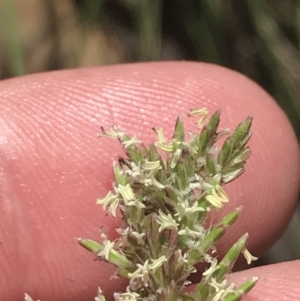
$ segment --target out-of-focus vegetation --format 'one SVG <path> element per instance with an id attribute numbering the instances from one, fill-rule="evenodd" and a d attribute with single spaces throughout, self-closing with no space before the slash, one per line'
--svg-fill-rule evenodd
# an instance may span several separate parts
<path id="1" fill-rule="evenodd" d="M 31 73 L 57 69 L 141 61 L 182 59 L 211 62 L 237 70 L 256 81 L 272 95 L 287 114 L 300 140 L 300 0 L 246 0 L 242 1 L 224 0 L 79 0 L 0 0 L 0 79 Z M 285 237 L 292 257 L 300 255 L 300 240 L 297 244 L 293 238 L 294 228 L 300 228 L 299 222 L 294 219 Z"/>

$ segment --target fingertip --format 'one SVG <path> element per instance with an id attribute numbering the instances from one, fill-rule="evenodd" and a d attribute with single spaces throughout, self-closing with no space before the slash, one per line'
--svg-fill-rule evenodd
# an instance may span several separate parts
<path id="1" fill-rule="evenodd" d="M 236 288 L 252 279 L 257 281 L 255 285 L 250 292 L 245 295 L 242 300 L 249 301 L 283 301 L 281 300 L 290 301 L 299 300 L 299 285 L 300 277 L 299 272 L 300 266 L 300 262 L 298 259 L 297 261 L 280 263 L 271 265 L 254 268 L 239 272 L 229 274 L 226 278 L 228 286 L 233 282 Z M 196 284 L 188 287 L 188 292 L 194 291 Z"/>
<path id="2" fill-rule="evenodd" d="M 300 280 L 299 270 L 300 268 L 300 262 L 298 259 L 297 261 L 287 262 L 254 268 L 245 271 L 234 273 L 230 275 L 229 279 L 235 283 L 240 284 L 255 276 L 258 278 L 257 284 L 255 286 L 248 295 L 245 296 L 244 301 L 256 300 L 263 301 L 272 300 L 277 301 L 285 300 L 287 301 L 298 300 L 299 294 L 298 284 Z"/>
<path id="3" fill-rule="evenodd" d="M 7 282 L 12 285 L 17 277 L 27 280 L 27 292 L 34 288 L 41 298 L 63 298 L 67 300 L 78 300 L 91 294 L 92 288 L 103 284 L 110 293 L 116 286 L 107 280 L 114 270 L 106 265 L 92 262 L 92 256 L 86 255 L 72 239 L 76 234 L 97 239 L 99 228 L 103 225 L 109 228 L 112 233 L 120 221 L 107 218 L 101 208 L 95 205 L 96 198 L 105 195 L 111 187 L 112 179 L 111 162 L 123 151 L 116 141 L 96 138 L 101 126 L 108 127 L 115 124 L 149 144 L 154 138 L 151 127 L 165 127 L 167 136 L 171 135 L 177 115 L 185 115 L 189 109 L 207 106 L 211 112 L 221 107 L 223 113 L 221 127 L 234 127 L 251 113 L 254 117 L 252 139 L 250 143 L 253 154 L 247 165 L 247 172 L 233 184 L 228 186 L 228 193 L 231 199 L 230 208 L 243 205 L 244 209 L 237 224 L 223 245 L 223 251 L 247 230 L 250 234 L 249 248 L 256 254 L 270 246 L 284 229 L 293 211 L 299 186 L 299 148 L 292 129 L 286 117 L 270 96 L 249 79 L 233 71 L 209 64 L 172 62 L 166 63 L 137 64 L 90 69 L 72 70 L 35 75 L 8 81 L 2 83 L 1 114 L 1 149 L 0 158 L 2 166 L 1 182 L 5 188 L 1 191 L 3 200 L 11 199 L 10 203 L 1 203 L 5 222 L 3 236 L 10 242 L 5 245 L 13 260 L 6 263 L 8 272 Z M 35 248 L 26 261 L 20 255 L 28 246 L 28 240 Z M 27 273 L 31 275 L 45 272 L 55 279 L 50 282 L 47 277 L 26 277 Z M 187 127 L 195 129 L 194 120 L 183 118 Z M 65 278 L 76 279 L 76 285 L 71 282 L 66 282 Z M 14 235 L 22 232 L 26 228 L 27 236 Z M 15 274 L 14 270 L 20 270 L 19 275 Z"/>

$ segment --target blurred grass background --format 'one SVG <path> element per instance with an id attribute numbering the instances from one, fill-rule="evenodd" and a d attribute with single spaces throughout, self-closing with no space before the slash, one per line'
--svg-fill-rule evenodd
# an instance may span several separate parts
<path id="1" fill-rule="evenodd" d="M 238 71 L 251 78 L 262 86 L 276 99 L 291 121 L 299 141 L 300 132 L 300 0 L 247 0 L 241 1 L 223 0 L 64 0 L 0 0 L 0 79 L 43 71 L 88 66 L 103 65 L 128 62 L 159 60 L 195 60 L 215 63 Z M 300 258 L 300 208 L 297 212 L 281 240 L 261 259 L 260 264 Z"/>

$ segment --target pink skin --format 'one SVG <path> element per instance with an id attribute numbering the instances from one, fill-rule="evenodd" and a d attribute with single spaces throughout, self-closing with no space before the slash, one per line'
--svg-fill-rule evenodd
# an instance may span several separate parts
<path id="1" fill-rule="evenodd" d="M 106 216 L 101 207 L 95 204 L 96 199 L 105 195 L 111 187 L 112 175 L 111 161 L 123 152 L 116 141 L 96 138 L 101 126 L 107 127 L 116 123 L 131 134 L 137 134 L 142 141 L 151 142 L 154 138 L 151 127 L 164 127 L 170 136 L 177 114 L 185 116 L 189 109 L 205 106 L 211 111 L 221 108 L 223 113 L 221 126 L 234 128 L 239 122 L 250 114 L 254 115 L 253 136 L 250 144 L 254 154 L 247 165 L 247 172 L 238 180 L 226 188 L 231 200 L 226 210 L 243 205 L 244 209 L 239 220 L 220 245 L 220 255 L 243 233 L 250 232 L 248 247 L 256 255 L 262 254 L 281 235 L 293 212 L 299 186 L 299 148 L 291 127 L 286 117 L 267 93 L 249 79 L 235 72 L 209 64 L 171 62 L 127 65 L 55 72 L 34 75 L 3 81 L 0 86 L 0 193 L 0 264 L 1 268 L 0 289 L 0 300 L 21 301 L 24 291 L 43 301 L 71 301 L 93 300 L 99 284 L 107 294 L 124 287 L 124 283 L 109 279 L 114 269 L 105 263 L 93 261 L 94 257 L 78 245 L 74 237 L 80 236 L 98 239 L 100 226 L 108 227 L 111 235 L 119 222 Z M 300 279 L 300 262 L 294 262 L 259 268 L 233 275 L 239 279 L 244 275 L 261 277 L 258 287 L 245 300 L 296 300 Z M 195 129 L 194 120 L 185 118 L 186 127 Z"/>

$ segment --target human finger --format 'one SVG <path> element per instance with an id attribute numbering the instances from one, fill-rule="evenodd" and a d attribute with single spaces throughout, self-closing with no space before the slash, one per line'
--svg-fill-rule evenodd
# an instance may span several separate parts
<path id="1" fill-rule="evenodd" d="M 283 301 L 281 300 L 290 301 L 299 300 L 300 262 L 299 260 L 296 261 L 286 262 L 264 266 L 254 268 L 230 274 L 227 278 L 227 285 L 229 285 L 232 281 L 237 287 L 247 281 L 254 277 L 258 277 L 257 282 L 253 289 L 243 298 L 243 301 L 266 301 L 270 300 L 275 301 Z M 196 287 L 196 285 L 192 285 L 188 287 L 188 291 L 193 291 Z"/>
<path id="2" fill-rule="evenodd" d="M 222 127 L 234 127 L 251 113 L 254 117 L 252 145 L 253 155 L 247 166 L 247 173 L 227 188 L 231 201 L 228 209 L 243 205 L 244 209 L 238 222 L 221 246 L 221 252 L 229 246 L 235 239 L 246 231 L 250 233 L 249 247 L 255 254 L 267 248 L 282 232 L 293 210 L 299 183 L 299 156 L 297 143 L 288 120 L 268 94 L 244 76 L 217 66 L 195 63 L 151 63 L 45 73 L 1 82 L 1 118 L 0 122 L 1 150 L 1 205 L 0 220 L 2 242 L 0 258 L 6 277 L 2 279 L 0 297 L 16 300 L 26 291 L 41 299 L 62 300 L 78 300 L 91 298 L 97 286 L 101 285 L 108 292 L 118 289 L 119 282 L 107 281 L 114 270 L 104 263 L 93 262 L 91 257 L 75 243 L 74 237 L 80 236 L 98 239 L 98 229 L 102 226 L 108 227 L 112 235 L 119 222 L 106 217 L 104 212 L 93 204 L 96 198 L 104 195 L 111 187 L 112 176 L 111 163 L 121 152 L 121 148 L 113 141 L 97 138 L 100 126 L 108 127 L 112 124 L 118 124 L 131 134 L 136 133 L 142 141 L 152 142 L 151 126 L 165 127 L 167 135 L 171 133 L 176 116 L 185 113 L 191 108 L 206 106 L 211 110 L 221 108 L 223 112 Z M 193 127 L 193 120 L 186 120 L 187 127 Z"/>

